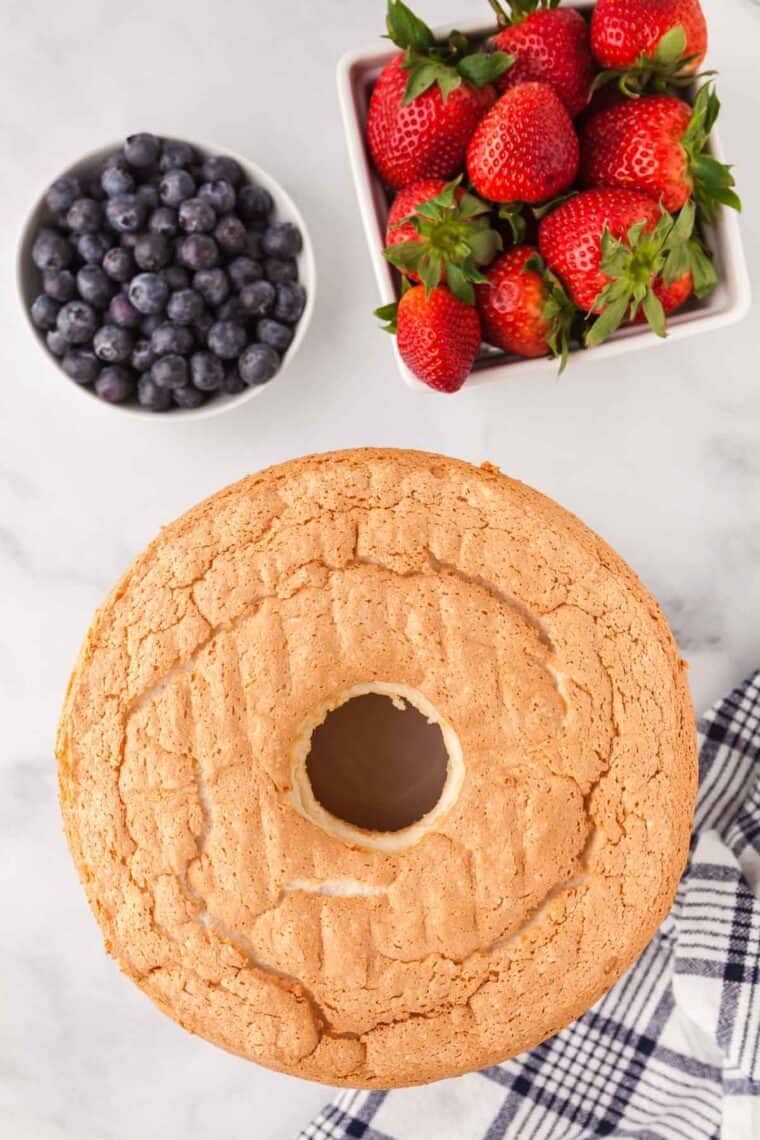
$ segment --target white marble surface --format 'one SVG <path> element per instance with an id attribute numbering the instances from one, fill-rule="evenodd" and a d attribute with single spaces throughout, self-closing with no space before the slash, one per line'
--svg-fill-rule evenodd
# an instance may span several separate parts
<path id="1" fill-rule="evenodd" d="M 111 584 L 162 523 L 217 488 L 260 466 L 305 452 L 361 444 L 416 446 L 495 463 L 560 500 L 615 544 L 661 600 L 691 661 L 695 702 L 702 707 L 760 663 L 760 253 L 760 158 L 756 145 L 760 100 L 754 91 L 760 11 L 747 0 L 708 0 L 716 64 L 722 66 L 723 136 L 745 199 L 744 231 L 758 303 L 739 327 L 602 366 L 589 355 L 563 378 L 508 382 L 446 399 L 413 394 L 399 383 L 388 342 L 370 317 L 376 296 L 354 203 L 335 98 L 334 66 L 339 53 L 372 39 L 382 17 L 382 0 L 231 0 L 215 6 L 196 0 L 42 3 L 4 0 L 0 41 L 0 265 L 0 702 L 3 743 L 0 759 L 0 878 L 4 903 L 0 934 L 0 1134 L 10 1140 L 288 1140 L 323 1100 L 325 1090 L 252 1067 L 192 1038 L 157 1013 L 106 957 L 67 854 L 58 815 L 51 742 L 68 673 L 89 618 Z M 196 423 L 138 422 L 70 397 L 22 325 L 13 282 L 14 242 L 32 196 L 69 160 L 103 141 L 139 129 L 210 139 L 249 155 L 283 181 L 301 205 L 313 232 L 321 287 L 315 321 L 301 355 L 284 382 L 234 415 Z M 486 14 L 485 1 L 425 0 L 418 7 L 432 22 Z"/>

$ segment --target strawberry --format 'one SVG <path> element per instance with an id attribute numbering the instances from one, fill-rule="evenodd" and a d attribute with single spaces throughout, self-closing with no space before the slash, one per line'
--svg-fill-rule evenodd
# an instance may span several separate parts
<path id="1" fill-rule="evenodd" d="M 609 72 L 616 73 L 629 93 L 639 93 L 652 84 L 662 91 L 672 84 L 685 85 L 701 65 L 707 50 L 707 26 L 699 0 L 598 0 L 591 18 L 591 48 L 600 66 Z"/>
<path id="2" fill-rule="evenodd" d="M 490 41 L 493 47 L 513 56 L 515 61 L 511 68 L 497 80 L 496 87 L 502 92 L 519 83 L 538 80 L 553 87 L 565 105 L 571 117 L 577 116 L 587 104 L 596 68 L 590 50 L 588 25 L 578 11 L 571 9 L 557 9 L 558 0 L 509 0 L 510 14 L 506 15 L 498 0 L 489 0 L 496 12 L 501 29 Z"/>
<path id="3" fill-rule="evenodd" d="M 460 187 L 458 179 L 450 183 L 433 180 L 415 183 L 399 192 L 391 207 L 386 234 L 385 257 L 411 280 L 423 282 L 429 291 L 445 280 L 453 293 L 466 303 L 474 304 L 473 283 L 485 280 L 479 267 L 489 264 L 501 249 L 503 244 L 500 234 L 491 228 L 491 207 Z"/>
<path id="4" fill-rule="evenodd" d="M 472 137 L 467 152 L 467 172 L 476 191 L 484 197 L 502 203 L 541 203 L 558 195 L 575 181 L 579 163 L 579 143 L 568 112 L 554 90 L 545 83 L 529 82 L 507 90 L 483 118 Z"/>
<path id="5" fill-rule="evenodd" d="M 493 346 L 524 357 L 561 356 L 561 372 L 567 361 L 569 336 L 577 312 L 554 275 L 549 273 L 534 246 L 522 245 L 510 250 L 495 261 L 486 274 L 487 282 L 477 286 L 477 302 L 481 317 L 484 339 Z"/>
<path id="6" fill-rule="evenodd" d="M 539 231 L 539 249 L 548 266 L 560 277 L 578 308 L 599 316 L 584 338 L 588 347 L 599 344 L 623 323 L 645 317 L 658 335 L 666 335 L 666 316 L 691 295 L 704 296 L 717 284 L 712 262 L 693 234 L 696 211 L 690 200 L 675 218 L 663 211 L 657 202 L 638 191 L 613 189 L 589 190 L 568 200 L 542 219 Z"/>
<path id="7" fill-rule="evenodd" d="M 377 315 L 388 322 L 387 330 L 396 332 L 399 352 L 405 363 L 416 376 L 431 388 L 448 393 L 459 390 L 470 373 L 481 343 L 480 321 L 476 309 L 460 300 L 446 287 L 438 286 L 428 293 L 423 285 L 408 288 L 398 303 L 377 310 Z"/>
<path id="8" fill-rule="evenodd" d="M 462 168 L 468 142 L 479 120 L 495 101 L 496 93 L 493 83 L 512 63 L 504 53 L 470 52 L 466 39 L 458 33 L 452 33 L 447 44 L 438 46 L 430 29 L 399 0 L 389 0 L 387 18 L 388 37 L 405 50 L 382 69 L 372 93 L 367 120 L 367 141 L 372 158 L 380 176 L 387 185 L 398 189 L 420 179 L 451 177 Z"/>
<path id="9" fill-rule="evenodd" d="M 592 117 L 581 130 L 581 180 L 586 186 L 638 189 L 661 201 L 667 212 L 676 212 L 694 194 L 704 220 L 713 220 L 719 201 L 740 210 L 741 204 L 734 189 L 734 180 L 729 168 L 703 151 L 720 108 L 718 97 L 707 84 L 700 89 L 693 107 L 673 96 L 657 95 L 628 100 Z"/>

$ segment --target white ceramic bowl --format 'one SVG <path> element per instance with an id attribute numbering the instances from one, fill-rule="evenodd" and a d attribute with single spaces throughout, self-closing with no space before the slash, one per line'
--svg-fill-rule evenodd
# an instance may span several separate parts
<path id="1" fill-rule="evenodd" d="M 303 249 L 298 256 L 299 280 L 306 290 L 306 306 L 278 372 L 269 383 L 250 387 L 238 395 L 218 394 L 197 409 L 173 409 L 163 414 L 155 413 L 136 404 L 112 405 L 100 400 L 89 386 L 79 385 L 64 373 L 57 358 L 48 350 L 43 336 L 30 319 L 31 303 L 42 290 L 41 274 L 31 259 L 31 248 L 38 228 L 53 220 L 44 198 L 45 189 L 32 210 L 21 234 L 17 254 L 17 280 L 19 295 L 31 330 L 50 367 L 50 381 L 65 385 L 70 391 L 96 403 L 107 411 L 174 423 L 179 420 L 206 418 L 237 408 L 243 403 L 259 396 L 281 379 L 301 346 L 312 316 L 315 302 L 316 274 L 312 244 L 304 219 L 292 199 L 278 182 L 257 165 L 224 147 L 188 140 L 201 157 L 228 155 L 237 161 L 250 181 L 268 190 L 274 201 L 273 220 L 291 222 L 298 226 L 303 238 Z M 89 153 L 67 168 L 54 174 L 48 184 L 65 175 L 91 175 L 105 157 L 123 145 L 123 139 Z"/>
<path id="2" fill-rule="evenodd" d="M 339 98 L 357 198 L 382 304 L 397 300 L 398 276 L 383 255 L 388 205 L 387 194 L 370 161 L 365 142 L 365 130 L 370 92 L 379 72 L 398 51 L 377 43 L 374 47 L 348 53 L 339 61 L 337 75 Z M 737 214 L 732 209 L 721 209 L 716 224 L 707 230 L 706 239 L 715 259 L 720 284 L 706 299 L 691 304 L 668 319 L 669 339 L 676 340 L 732 324 L 742 319 L 748 312 L 751 298 L 750 285 Z M 513 377 L 546 374 L 547 369 L 556 372 L 556 363 L 548 359 L 527 360 L 484 346 L 466 387 Z M 661 339 L 644 325 L 622 328 L 602 345 L 592 350 L 594 360 L 608 359 L 661 343 Z M 409 387 L 430 391 L 405 365 L 399 354 L 396 339 L 392 338 L 400 374 Z M 494 32 L 494 24 L 464 23 L 456 25 L 473 40 Z M 595 6 L 586 0 L 565 0 L 565 6 L 588 12 Z M 724 162 L 718 135 L 714 129 L 710 143 L 710 152 Z M 572 366 L 577 369 L 579 352 L 575 351 Z M 439 29 L 442 36 L 448 34 L 450 27 Z"/>

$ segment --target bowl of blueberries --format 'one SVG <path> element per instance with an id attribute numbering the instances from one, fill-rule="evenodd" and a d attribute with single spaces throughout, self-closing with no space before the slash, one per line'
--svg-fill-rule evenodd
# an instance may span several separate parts
<path id="1" fill-rule="evenodd" d="M 71 389 L 135 415 L 170 414 L 173 418 L 215 414 L 260 394 L 293 358 L 306 332 L 314 305 L 315 275 L 312 246 L 300 212 L 280 185 L 255 164 L 214 147 L 140 133 L 90 154 L 58 176 L 35 207 L 22 234 L 18 258 L 18 285 L 31 325 L 59 375 Z"/>

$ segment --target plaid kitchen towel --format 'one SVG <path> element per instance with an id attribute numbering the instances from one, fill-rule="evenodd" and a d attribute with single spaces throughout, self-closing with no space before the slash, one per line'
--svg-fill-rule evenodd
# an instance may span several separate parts
<path id="1" fill-rule="evenodd" d="M 343 1092 L 300 1135 L 299 1140 L 572 1140 L 598 1136 L 668 1140 L 760 1140 L 760 672 L 711 710 L 700 723 L 700 792 L 690 858 L 672 912 L 650 945 L 626 976 L 584 1016 L 533 1051 L 500 1066 L 428 1086 L 384 1092 Z"/>

